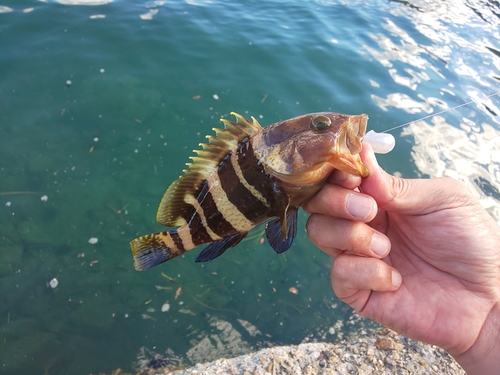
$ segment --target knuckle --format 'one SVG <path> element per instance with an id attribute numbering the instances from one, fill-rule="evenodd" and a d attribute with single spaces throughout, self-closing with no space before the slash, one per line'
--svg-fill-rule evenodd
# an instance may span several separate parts
<path id="1" fill-rule="evenodd" d="M 476 200 L 472 194 L 471 191 L 464 182 L 450 177 L 443 177 L 439 179 L 442 183 L 443 190 L 453 191 L 453 203 L 457 205 L 464 206 L 471 206 L 475 204 Z"/>
<path id="2" fill-rule="evenodd" d="M 306 230 L 307 234 L 312 241 L 316 243 L 316 242 L 318 235 L 318 229 L 320 218 L 321 217 L 317 214 L 311 214 L 307 220 L 306 225 Z"/>
<path id="3" fill-rule="evenodd" d="M 397 198 L 404 197 L 411 195 L 411 186 L 408 180 L 398 177 L 392 176 L 391 181 L 391 186 L 389 190 L 389 196 L 386 204 L 394 202 Z"/>
<path id="4" fill-rule="evenodd" d="M 370 235 L 366 232 L 366 227 L 363 223 L 357 222 L 352 222 L 350 226 L 348 235 L 350 240 L 349 243 L 350 249 L 347 250 L 358 252 L 363 252 L 369 247 L 370 239 Z"/>
<path id="5" fill-rule="evenodd" d="M 349 280 L 352 274 L 354 269 L 353 264 L 352 257 L 348 255 L 339 255 L 334 261 L 332 265 L 332 278 L 335 278 L 338 282 L 345 283 Z"/>
<path id="6" fill-rule="evenodd" d="M 373 262 L 371 269 L 371 274 L 372 272 L 371 278 L 374 280 L 382 280 L 386 278 L 387 278 L 387 268 L 385 263 L 377 261 L 378 262 Z"/>

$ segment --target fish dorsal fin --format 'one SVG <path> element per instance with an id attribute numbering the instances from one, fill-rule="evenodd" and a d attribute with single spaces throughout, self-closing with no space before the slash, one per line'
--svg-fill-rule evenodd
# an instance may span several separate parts
<path id="1" fill-rule="evenodd" d="M 210 175 L 215 171 L 226 155 L 230 154 L 238 147 L 238 143 L 242 141 L 245 137 L 250 137 L 262 129 L 257 120 L 252 116 L 252 123 L 237 113 L 231 112 L 237 121 L 233 122 L 226 119 L 221 119 L 221 122 L 225 125 L 225 129 L 213 128 L 215 136 L 207 135 L 208 143 L 200 143 L 202 150 L 193 150 L 197 155 L 189 158 L 193 161 L 186 164 L 189 168 L 183 171 L 184 175 L 170 185 L 163 197 L 160 203 L 157 213 L 157 220 L 160 224 L 173 227 L 180 226 L 188 220 L 192 213 L 193 206 L 185 202 L 186 195 L 190 195 L 198 197 Z"/>

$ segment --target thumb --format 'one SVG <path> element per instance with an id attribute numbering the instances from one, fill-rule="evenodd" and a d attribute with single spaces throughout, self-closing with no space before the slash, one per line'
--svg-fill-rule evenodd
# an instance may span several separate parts
<path id="1" fill-rule="evenodd" d="M 369 176 L 363 180 L 360 186 L 362 192 L 373 197 L 377 203 L 380 209 L 404 214 L 415 215 L 428 213 L 447 205 L 446 202 L 451 205 L 456 198 L 458 181 L 447 178 L 425 179 L 409 179 L 399 178 L 391 175 L 386 172 L 379 166 L 374 153 L 370 145 L 365 142 L 361 153 L 361 157 L 364 163 L 370 172 Z"/>

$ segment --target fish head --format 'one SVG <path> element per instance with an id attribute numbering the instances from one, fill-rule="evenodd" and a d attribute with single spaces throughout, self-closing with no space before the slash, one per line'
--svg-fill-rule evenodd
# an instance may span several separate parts
<path id="1" fill-rule="evenodd" d="M 362 141 L 366 131 L 368 118 L 367 114 L 355 115 L 349 115 L 327 112 L 319 112 L 300 116 L 276 123 L 264 128 L 262 133 L 254 141 L 254 149 L 267 172 L 282 181 L 298 185 L 307 185 L 322 181 L 335 169 L 340 170 L 363 177 L 367 177 L 369 172 L 359 156 L 362 146 Z"/>

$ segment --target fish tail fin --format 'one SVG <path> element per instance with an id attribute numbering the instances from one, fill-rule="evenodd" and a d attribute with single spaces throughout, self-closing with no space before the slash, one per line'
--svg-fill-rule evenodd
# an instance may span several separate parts
<path id="1" fill-rule="evenodd" d="M 136 238 L 130 242 L 134 259 L 135 270 L 142 271 L 167 261 L 184 253 L 189 249 L 181 248 L 175 244 L 182 244 L 182 241 L 179 241 L 177 230 L 172 230 L 151 234 Z"/>

